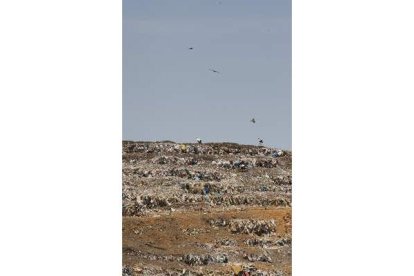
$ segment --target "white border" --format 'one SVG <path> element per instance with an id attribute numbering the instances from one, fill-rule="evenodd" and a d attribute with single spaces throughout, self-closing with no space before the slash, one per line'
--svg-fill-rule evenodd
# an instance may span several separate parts
<path id="1" fill-rule="evenodd" d="M 41 1 L 2 1 L 0 5 L 0 126 L 2 131 L 0 146 L 1 163 L 0 184 L 0 209 L 1 215 L 0 240 L 1 256 L 0 275 L 121 275 L 121 267 L 121 97 L 122 73 L 121 46 L 122 15 L 120 1 Z"/>
<path id="2" fill-rule="evenodd" d="M 293 219 L 293 275 L 337 275 L 414 275 L 414 268 L 411 259 L 414 242 L 414 227 L 412 219 L 414 184 L 411 166 L 414 150 L 413 119 L 413 84 L 414 42 L 412 32 L 413 20 L 413 4 L 408 1 L 312 1 L 294 0 L 293 5 Z"/>

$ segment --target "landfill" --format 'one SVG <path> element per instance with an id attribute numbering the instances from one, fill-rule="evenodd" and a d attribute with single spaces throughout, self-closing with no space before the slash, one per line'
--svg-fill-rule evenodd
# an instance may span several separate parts
<path id="1" fill-rule="evenodd" d="M 234 143 L 206 143 L 199 138 L 195 143 L 176 143 L 171 141 L 153 142 L 122 141 L 122 170 L 123 260 L 122 275 L 262 275 L 291 275 L 291 260 L 292 156 L 290 151 L 283 149 L 251 145 L 242 145 Z"/>

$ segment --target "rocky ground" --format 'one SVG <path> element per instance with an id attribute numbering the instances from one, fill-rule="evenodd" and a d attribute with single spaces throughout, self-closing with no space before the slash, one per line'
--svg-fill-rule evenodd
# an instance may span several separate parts
<path id="1" fill-rule="evenodd" d="M 171 142 L 137 142 L 123 141 L 123 275 L 291 275 L 291 153 L 267 147 L 242 145 L 229 143 L 189 144 L 178 144 Z"/>

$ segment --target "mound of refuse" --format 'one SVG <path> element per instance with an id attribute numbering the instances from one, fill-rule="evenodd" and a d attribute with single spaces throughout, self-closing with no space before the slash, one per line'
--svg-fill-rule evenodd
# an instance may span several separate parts
<path id="1" fill-rule="evenodd" d="M 123 146 L 123 216 L 138 216 L 171 208 L 178 210 L 183 208 L 198 209 L 208 206 L 212 207 L 251 206 L 290 206 L 291 198 L 291 154 L 287 151 L 281 151 L 280 149 L 224 143 L 208 144 L 177 144 L 172 142 L 158 143 L 124 141 Z"/>
<path id="2" fill-rule="evenodd" d="M 291 275 L 291 232 L 292 152 L 283 149 L 230 143 L 175 143 L 170 141 L 156 142 L 142 142 L 124 141 L 122 147 L 122 197 L 123 233 L 123 276 L 147 275 L 268 275 L 286 276 Z"/>
<path id="3" fill-rule="evenodd" d="M 197 265 L 206 265 L 210 263 L 226 263 L 228 262 L 228 258 L 226 254 L 221 254 L 214 256 L 209 254 L 205 255 L 188 254 L 183 257 L 183 261 L 187 264 L 192 266 Z"/>
<path id="4" fill-rule="evenodd" d="M 269 235 L 276 232 L 276 222 L 273 220 L 263 220 L 243 219 L 236 219 L 230 221 L 230 229 L 232 233 L 253 234 L 260 236 L 267 235 Z"/>

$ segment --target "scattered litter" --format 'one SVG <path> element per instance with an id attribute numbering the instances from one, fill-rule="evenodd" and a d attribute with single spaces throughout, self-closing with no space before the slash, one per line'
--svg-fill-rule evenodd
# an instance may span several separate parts
<path id="1" fill-rule="evenodd" d="M 261 255 L 249 254 L 245 253 L 243 257 L 246 259 L 251 262 L 257 262 L 255 261 L 264 262 L 272 263 L 272 261 L 270 257 L 266 255 Z"/>
<path id="2" fill-rule="evenodd" d="M 231 232 L 235 233 L 250 234 L 255 234 L 259 236 L 265 235 L 269 235 L 276 232 L 276 224 L 274 220 L 263 220 L 243 219 L 235 219 L 230 221 L 230 228 Z"/>
<path id="3" fill-rule="evenodd" d="M 131 267 L 123 266 L 122 271 L 122 276 L 131 276 L 133 275 L 133 271 Z"/>
<path id="4" fill-rule="evenodd" d="M 209 254 L 205 255 L 202 255 L 188 254 L 183 257 L 183 262 L 187 264 L 192 266 L 205 265 L 212 263 L 226 263 L 228 262 L 228 258 L 227 254 L 221 253 L 222 254 L 218 254 L 215 256 Z"/>
<path id="5" fill-rule="evenodd" d="M 263 146 L 243 145 L 228 143 L 208 143 L 194 139 L 193 143 L 155 142 L 140 142 L 124 141 L 122 161 L 122 213 L 126 220 L 137 223 L 125 223 L 123 230 L 128 238 L 136 239 L 137 243 L 123 247 L 123 253 L 127 260 L 133 260 L 140 267 L 138 271 L 126 261 L 122 276 L 149 275 L 198 275 L 229 275 L 230 267 L 237 261 L 241 262 L 240 266 L 233 270 L 234 275 L 264 276 L 287 275 L 285 268 L 291 257 L 291 215 L 272 217 L 252 211 L 262 209 L 264 213 L 275 207 L 289 207 L 291 203 L 292 182 L 291 171 L 291 152 Z M 168 236 L 171 242 L 166 243 L 156 235 Z M 178 245 L 174 251 L 156 248 L 168 248 L 171 244 Z M 193 213 L 199 213 L 201 217 L 193 217 Z M 155 241 L 146 245 L 143 241 Z"/>
<path id="6" fill-rule="evenodd" d="M 218 245 L 225 246 L 236 246 L 237 244 L 237 242 L 235 240 L 223 239 L 221 240 L 216 241 L 217 246 Z"/>

